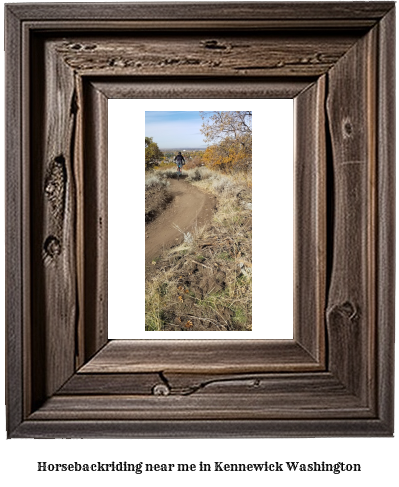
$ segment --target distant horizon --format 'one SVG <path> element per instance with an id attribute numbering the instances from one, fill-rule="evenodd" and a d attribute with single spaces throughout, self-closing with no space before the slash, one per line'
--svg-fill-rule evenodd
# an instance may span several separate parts
<path id="1" fill-rule="evenodd" d="M 166 148 L 169 150 L 179 148 L 175 150 L 183 150 L 189 148 L 207 148 L 200 130 L 203 122 L 199 111 L 145 111 L 145 136 L 153 138 L 153 142 L 157 143 L 158 147 Z"/>
<path id="2" fill-rule="evenodd" d="M 185 151 L 200 150 L 204 150 L 209 146 L 199 146 L 197 147 L 160 147 L 159 146 L 160 150 L 181 151 Z"/>

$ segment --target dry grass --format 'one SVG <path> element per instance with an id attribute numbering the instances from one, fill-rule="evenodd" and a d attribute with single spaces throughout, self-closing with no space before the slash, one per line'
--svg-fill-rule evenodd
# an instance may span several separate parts
<path id="1" fill-rule="evenodd" d="M 211 222 L 204 227 L 196 228 L 190 233 L 186 235 L 182 244 L 169 250 L 161 256 L 146 283 L 146 330 L 220 330 L 231 331 L 235 330 L 248 331 L 252 326 L 252 214 L 251 193 L 247 177 L 226 175 L 203 167 L 184 172 L 189 176 L 188 180 L 202 190 L 212 193 L 217 196 L 217 209 Z M 172 171 L 162 171 L 167 178 L 172 176 Z"/>
<path id="2" fill-rule="evenodd" d="M 167 191 L 167 186 L 171 183 L 161 174 L 155 174 L 152 172 L 147 172 L 145 180 L 145 219 L 146 223 L 155 218 L 165 207 L 171 199 L 169 194 Z"/>
<path id="3" fill-rule="evenodd" d="M 147 172 L 145 178 L 145 190 L 166 188 L 169 184 L 165 177 L 162 173 Z"/>

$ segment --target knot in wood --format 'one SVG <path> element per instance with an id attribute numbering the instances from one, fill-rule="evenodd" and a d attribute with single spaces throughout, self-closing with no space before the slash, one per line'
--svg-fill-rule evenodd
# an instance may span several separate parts
<path id="1" fill-rule="evenodd" d="M 55 237 L 53 236 L 49 236 L 46 240 L 44 244 L 44 250 L 47 255 L 51 257 L 55 257 L 55 256 L 60 254 L 61 250 L 61 244 L 59 240 Z"/>
<path id="2" fill-rule="evenodd" d="M 206 40 L 201 43 L 206 49 L 224 50 L 228 48 L 225 45 L 221 44 L 216 40 Z"/>
<path id="3" fill-rule="evenodd" d="M 349 119 L 345 119 L 342 124 L 342 129 L 344 138 L 348 138 L 352 136 L 353 134 L 353 126 L 350 120 Z"/>
<path id="4" fill-rule="evenodd" d="M 163 384 L 158 384 L 154 386 L 152 390 L 153 394 L 153 395 L 164 396 L 168 395 L 170 394 L 170 390 L 168 386 L 167 385 L 162 383 Z"/>
<path id="5" fill-rule="evenodd" d="M 84 50 L 88 50 L 91 51 L 96 49 L 97 47 L 97 45 L 95 44 L 88 44 L 84 46 Z"/>
<path id="6" fill-rule="evenodd" d="M 63 205 L 63 194 L 65 190 L 66 179 L 66 175 L 65 158 L 61 155 L 55 158 L 50 165 L 48 171 L 47 176 L 45 181 L 45 185 L 44 189 L 45 193 L 53 207 L 61 210 L 61 206 Z"/>
<path id="7" fill-rule="evenodd" d="M 56 187 L 54 183 L 52 182 L 48 182 L 45 188 L 45 193 L 49 196 L 47 197 L 51 197 L 54 193 L 56 191 Z"/>
<path id="8" fill-rule="evenodd" d="M 333 306 L 328 314 L 329 314 L 330 318 L 330 322 L 334 322 L 334 316 L 343 318 L 346 322 L 355 323 L 358 318 L 358 311 L 356 307 L 349 301 L 345 301 L 345 302 L 339 305 Z"/>

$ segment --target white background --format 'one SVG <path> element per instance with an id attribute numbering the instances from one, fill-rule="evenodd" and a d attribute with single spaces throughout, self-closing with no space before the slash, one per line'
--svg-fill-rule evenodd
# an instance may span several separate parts
<path id="1" fill-rule="evenodd" d="M 212 485 L 223 480 L 232 484 L 249 484 L 253 487 L 275 486 L 318 487 L 366 485 L 375 486 L 379 485 L 390 486 L 398 485 L 398 467 L 399 443 L 397 438 L 364 438 L 276 439 L 269 439 L 139 440 L 5 440 L 5 411 L 0 417 L 3 438 L 0 444 L 1 476 L 5 483 L 11 482 L 15 485 L 65 486 L 95 484 L 100 487 L 107 487 L 116 482 L 121 486 L 141 485 L 145 486 L 168 485 L 197 487 L 206 484 Z M 363 471 L 359 474 L 305 473 L 301 474 L 279 473 L 234 473 L 180 474 L 176 473 L 143 475 L 124 473 L 60 473 L 36 473 L 38 460 L 52 463 L 106 461 L 128 461 L 134 463 L 138 461 L 151 462 L 189 463 L 222 461 L 230 463 L 241 463 L 269 461 L 297 461 L 310 462 L 317 461 L 361 463 Z M 0 279 L 2 306 L 4 306 L 4 279 Z M 4 391 L 4 374 L 0 373 L 0 392 Z M 0 348 L 4 350 L 4 334 L 2 332 Z M 2 86 L 4 77 L 2 72 L 0 79 Z M 0 215 L 3 219 L 4 210 L 0 209 Z M 396 418 L 398 418 L 398 409 L 396 405 Z M 4 147 L 0 152 L 4 155 Z M 4 396 L 0 403 L 4 404 Z"/>
<path id="2" fill-rule="evenodd" d="M 164 339 L 190 338 L 213 339 L 292 339 L 293 335 L 293 100 L 127 100 L 108 101 L 108 141 L 109 146 L 108 189 L 109 240 L 108 245 L 109 338 Z M 249 110 L 253 113 L 253 332 L 210 332 L 171 332 L 144 332 L 144 288 L 145 270 L 144 257 L 145 249 L 144 226 L 144 134 L 145 110 L 176 111 Z M 120 234 L 129 244 L 126 252 L 120 252 Z"/>

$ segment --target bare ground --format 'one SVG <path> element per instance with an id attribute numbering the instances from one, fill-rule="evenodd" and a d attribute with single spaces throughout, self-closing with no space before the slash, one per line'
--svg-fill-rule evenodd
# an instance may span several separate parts
<path id="1" fill-rule="evenodd" d="M 146 294 L 146 330 L 181 331 L 238 331 L 251 329 L 251 241 L 252 225 L 251 210 L 246 201 L 248 195 L 242 189 L 228 200 L 216 198 L 211 194 L 202 192 L 196 187 L 183 180 L 171 179 L 169 188 L 172 202 L 160 213 L 156 220 L 146 225 Z M 195 233 L 194 242 L 181 246 L 185 233 L 189 232 L 197 226 L 203 230 Z M 176 246 L 173 252 L 162 252 Z"/>
<path id="2" fill-rule="evenodd" d="M 201 226 L 211 220 L 216 204 L 216 197 L 202 192 L 192 185 L 186 182 L 184 175 L 178 180 L 170 179 L 170 185 L 167 190 L 172 202 L 151 222 L 146 225 L 146 245 L 145 256 L 146 266 L 164 250 L 181 243 L 184 237 L 183 233 L 189 233 L 196 225 Z"/>
<path id="3" fill-rule="evenodd" d="M 171 202 L 172 198 L 166 187 L 163 186 L 159 187 L 155 187 L 145 190 L 145 224 L 149 223 L 157 218 L 158 215 L 164 211 L 167 205 Z"/>

